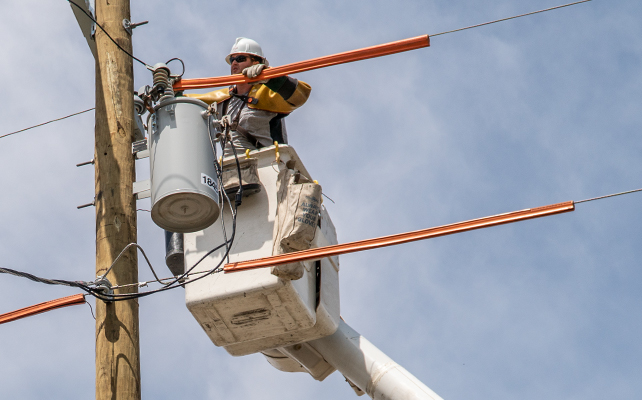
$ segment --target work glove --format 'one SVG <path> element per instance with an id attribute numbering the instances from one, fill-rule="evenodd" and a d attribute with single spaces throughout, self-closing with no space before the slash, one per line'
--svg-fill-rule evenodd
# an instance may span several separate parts
<path id="1" fill-rule="evenodd" d="M 231 126 L 232 124 L 230 115 L 226 115 L 221 118 L 220 123 L 221 127 L 224 129 Z"/>
<path id="2" fill-rule="evenodd" d="M 254 79 L 259 76 L 265 67 L 266 67 L 265 64 L 256 64 L 251 66 L 250 66 L 243 69 L 242 74 L 245 76 L 250 79 Z M 254 83 L 259 83 L 263 84 L 267 82 L 269 80 L 259 80 L 261 81 L 253 82 Z"/>
<path id="3" fill-rule="evenodd" d="M 218 119 L 219 115 L 217 109 L 217 104 L 215 101 L 208 106 L 207 113 L 212 116 L 216 119 Z"/>

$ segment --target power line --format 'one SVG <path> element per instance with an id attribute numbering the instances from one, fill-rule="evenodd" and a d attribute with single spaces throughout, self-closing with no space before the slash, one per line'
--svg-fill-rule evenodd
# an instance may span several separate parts
<path id="1" fill-rule="evenodd" d="M 182 274 L 173 278 L 159 279 L 143 249 L 137 243 L 130 243 L 124 248 L 108 269 L 93 282 L 59 280 L 42 278 L 25 272 L 0 267 L 0 272 L 26 278 L 36 282 L 52 285 L 62 285 L 78 288 L 99 299 L 106 301 L 119 301 L 135 299 L 183 286 L 195 282 L 215 273 L 219 273 L 223 271 L 222 265 L 228 256 L 236 237 L 237 217 L 237 208 L 241 205 L 242 191 L 240 187 L 233 207 L 228 197 L 232 218 L 232 231 L 230 239 L 210 250 L 186 271 Z M 112 286 L 105 278 L 121 257 L 130 247 L 135 247 L 141 250 L 157 282 L 163 286 L 157 289 L 143 292 L 115 294 L 112 290 L 136 285 L 144 286 L 151 281 L 125 285 Z M 215 267 L 207 271 L 191 272 L 213 252 L 225 247 L 224 255 Z M 232 143 L 239 180 L 241 176 L 239 161 Z M 186 278 L 194 274 L 201 274 L 201 276 L 185 281 Z M 163 283 L 169 279 L 170 283 Z"/>
<path id="2" fill-rule="evenodd" d="M 222 265 L 230 251 L 235 239 L 236 231 L 236 210 L 234 208 L 232 226 L 232 234 L 229 240 L 212 249 L 200 258 L 197 262 L 181 275 L 169 279 L 170 283 L 163 283 L 166 279 L 159 279 L 156 275 L 149 261 L 145 255 L 145 257 L 156 279 L 155 281 L 164 285 L 160 288 L 143 292 L 118 294 L 106 292 L 105 290 L 116 289 L 134 285 L 104 286 L 109 283 L 104 280 L 106 273 L 101 276 L 94 282 L 72 281 L 42 278 L 28 273 L 7 268 L 0 267 L 0 274 L 4 273 L 20 277 L 29 279 L 33 281 L 50 285 L 60 285 L 78 288 L 95 297 L 104 301 L 119 301 L 135 299 L 183 286 L 204 278 L 212 274 L 223 272 Z M 197 272 L 203 275 L 186 282 L 183 280 L 196 272 L 191 272 L 211 254 L 224 247 L 226 248 L 224 255 L 215 267 L 207 271 Z M 137 244 L 129 244 L 120 254 L 132 246 L 140 248 Z M 113 267 L 118 259 L 116 259 L 109 268 Z M 136 285 L 146 284 L 151 282 L 142 282 Z"/>
<path id="3" fill-rule="evenodd" d="M 92 107 L 92 108 L 82 111 L 68 115 L 64 117 L 59 118 L 52 120 L 39 124 L 26 128 L 6 134 L 0 136 L 0 139 L 11 135 L 32 129 L 38 127 L 54 122 L 62 120 L 78 115 L 91 111 L 95 109 L 95 107 Z"/>
<path id="4" fill-rule="evenodd" d="M 124 294 L 105 294 L 99 286 L 94 282 L 72 281 L 41 278 L 28 273 L 0 267 L 0 273 L 5 273 L 29 279 L 36 282 L 52 285 L 61 285 L 79 288 L 89 294 L 100 299 L 107 301 L 114 301 L 134 299 L 176 288 L 197 281 L 215 273 L 223 272 L 222 264 L 229 253 L 231 245 L 234 241 L 236 232 L 236 210 L 233 211 L 233 226 L 231 238 L 224 243 L 210 250 L 204 255 L 191 267 L 181 275 L 170 278 L 165 278 L 159 279 L 154 272 L 155 280 L 122 285 L 116 285 L 110 288 L 115 289 L 137 286 L 141 287 L 153 282 L 157 282 L 163 284 L 161 288 L 144 292 Z M 223 247 L 227 247 L 225 253 L 217 265 L 209 270 L 192 272 L 195 268 L 211 254 Z M 572 202 L 576 204 L 618 196 L 639 192 L 642 192 L 642 188 L 638 189 Z M 199 277 L 185 282 L 184 279 L 194 275 L 202 275 Z M 132 244 L 122 251 L 121 254 L 130 246 L 140 247 L 136 244 Z M 112 265 L 116 264 L 116 259 Z M 162 283 L 167 281 L 171 281 L 168 283 Z"/>
<path id="5" fill-rule="evenodd" d="M 562 5 L 541 10 L 527 13 L 515 16 L 505 18 L 483 23 L 475 25 L 457 29 L 443 32 L 431 35 L 428 36 L 433 37 L 446 34 L 465 30 L 483 26 L 512 19 L 544 12 L 566 7 L 578 4 L 587 2 L 592 0 L 583 0 L 572 3 Z"/>
<path id="6" fill-rule="evenodd" d="M 66 0 L 71 4 L 78 8 L 84 14 L 94 22 L 107 36 L 117 47 L 127 55 L 133 59 L 137 61 L 149 69 L 153 68 L 146 63 L 139 59 L 134 56 L 126 50 L 109 35 L 109 34 L 96 20 L 91 14 L 87 12 L 80 6 L 72 0 Z"/>
<path id="7" fill-rule="evenodd" d="M 91 14 L 87 12 L 78 4 L 71 0 L 66 0 L 71 4 L 77 8 L 102 30 L 109 39 L 122 51 L 134 60 L 138 61 L 140 63 L 146 67 L 151 68 L 148 64 L 134 56 L 125 49 L 116 41 L 112 37 L 96 20 Z M 1 138 L 25 131 L 54 122 L 87 112 L 96 109 L 93 106 L 92 108 L 76 113 L 60 118 L 26 128 L 13 132 L 0 136 Z M 171 61 L 175 59 L 169 60 Z"/>
<path id="8" fill-rule="evenodd" d="M 587 2 L 592 0 L 582 0 L 576 2 L 562 5 L 545 9 L 514 16 L 496 20 L 475 25 L 457 29 L 430 35 L 428 37 L 433 37 L 446 34 L 470 29 L 508 20 L 553 10 L 562 8 Z M 66 0 L 79 9 L 98 26 L 119 49 L 135 60 L 147 67 L 151 68 L 148 64 L 135 57 L 119 45 L 93 17 L 72 0 Z M 87 110 L 86 110 L 40 124 L 3 135 L 0 138 L 8 136 L 53 122 L 54 122 L 87 112 L 96 109 L 92 108 Z M 174 58 L 165 63 L 175 60 L 183 61 L 176 58 Z M 184 71 L 184 63 L 183 65 L 183 73 Z"/>
<path id="9" fill-rule="evenodd" d="M 65 297 L 41 303 L 0 315 L 0 324 L 2 324 L 35 315 L 60 308 L 86 303 L 85 296 L 84 294 L 77 294 L 75 295 Z"/>
<path id="10" fill-rule="evenodd" d="M 577 204 L 591 201 L 603 199 L 618 196 L 642 191 L 642 188 L 638 189 L 618 193 L 602 196 L 578 201 L 574 202 Z"/>

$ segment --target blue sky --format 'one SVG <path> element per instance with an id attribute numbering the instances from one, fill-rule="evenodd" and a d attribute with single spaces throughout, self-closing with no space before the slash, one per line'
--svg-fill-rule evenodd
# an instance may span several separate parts
<path id="1" fill-rule="evenodd" d="M 286 119 L 290 140 L 312 175 L 336 203 L 325 202 L 343 242 L 418 229 L 532 207 L 640 188 L 642 107 L 642 3 L 632 0 L 611 1 L 595 0 L 578 6 L 433 38 L 431 48 L 299 74 L 313 89 L 309 102 Z M 640 193 L 578 205 L 573 213 L 341 257 L 341 315 L 352 326 L 445 399 L 638 399 L 642 391 L 642 329 Z M 562 4 L 556 0 L 435 1 L 230 1 L 226 2 L 133 0 L 132 21 L 151 21 L 134 31 L 134 54 L 152 65 L 179 56 L 186 62 L 186 77 L 220 76 L 230 72 L 223 59 L 238 35 L 259 41 L 273 66 L 425 34 L 431 34 Z M 75 210 L 93 199 L 93 167 L 75 168 L 75 164 L 93 158 L 93 113 L 0 139 L 0 265 L 52 278 L 92 280 L 95 260 L 94 209 Z M 235 358 L 213 345 L 186 309 L 181 290 L 140 300 L 141 361 L 143 398 L 246 399 L 347 399 L 356 397 L 337 372 L 320 383 L 306 375 L 278 372 L 259 355 Z M 67 1 L 23 1 L 4 4 L 0 32 L 5 95 L 0 112 L 0 135 L 94 106 L 94 63 Z M 77 306 L 0 326 L 0 386 L 3 398 L 30 399 L 92 398 L 94 391 L 94 321 L 87 306 Z M 10 276 L 0 276 L 0 313 L 76 293 L 65 287 L 50 287 Z M 163 235 L 146 213 L 139 213 L 139 241 L 157 268 L 163 270 Z M 151 82 L 149 73 L 135 66 L 136 88 Z M 144 161 L 139 163 L 139 178 L 147 179 Z M 141 263 L 141 280 L 152 276 Z"/>

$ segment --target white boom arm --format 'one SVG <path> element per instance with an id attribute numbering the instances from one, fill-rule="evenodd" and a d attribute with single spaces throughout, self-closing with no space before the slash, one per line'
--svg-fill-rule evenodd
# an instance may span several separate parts
<path id="1" fill-rule="evenodd" d="M 375 400 L 444 400 L 406 370 L 386 355 L 342 320 L 340 320 L 339 328 L 333 335 L 307 342 L 322 355 L 327 362 L 340 372 L 350 381 Z"/>

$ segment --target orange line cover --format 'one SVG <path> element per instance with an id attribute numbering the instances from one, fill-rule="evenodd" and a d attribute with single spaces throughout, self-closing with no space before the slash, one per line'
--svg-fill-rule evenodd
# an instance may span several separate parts
<path id="1" fill-rule="evenodd" d="M 254 260 L 244 261 L 226 264 L 224 268 L 225 273 L 260 268 L 301 261 L 306 261 L 355 252 L 400 244 L 442 236 L 488 227 L 567 212 L 573 211 L 575 208 L 573 200 L 561 203 L 540 207 L 511 212 L 462 222 L 410 232 L 342 244 L 333 245 L 272 256 Z"/>
<path id="2" fill-rule="evenodd" d="M 397 41 L 336 54 L 284 65 L 272 68 L 266 68 L 254 81 L 273 78 L 320 68 L 398 53 L 430 46 L 430 40 L 428 34 L 416 37 Z M 232 85 L 251 81 L 241 74 L 236 74 L 220 77 L 187 79 L 183 79 L 177 82 L 174 86 L 175 91 L 190 89 L 212 88 Z"/>
<path id="3" fill-rule="evenodd" d="M 83 294 L 78 294 L 66 297 L 41 303 L 0 315 L 0 324 L 9 322 L 41 313 L 64 307 L 81 304 L 85 303 L 85 298 Z"/>

